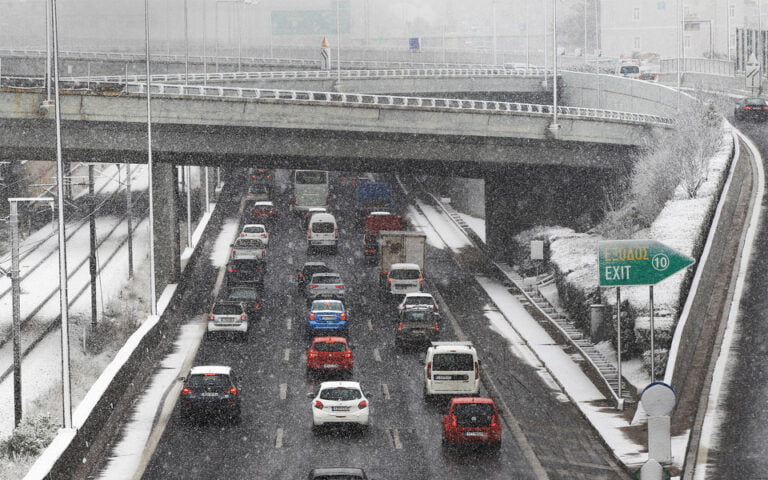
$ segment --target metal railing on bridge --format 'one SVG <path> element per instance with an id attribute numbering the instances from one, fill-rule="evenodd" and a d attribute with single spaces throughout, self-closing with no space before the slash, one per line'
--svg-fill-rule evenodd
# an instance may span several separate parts
<path id="1" fill-rule="evenodd" d="M 269 80 L 333 80 L 338 78 L 347 79 L 416 78 L 443 77 L 541 77 L 552 74 L 551 70 L 538 67 L 509 69 L 505 68 L 419 68 L 397 69 L 377 69 L 330 71 L 318 70 L 305 71 L 253 72 L 239 72 L 195 73 L 155 74 L 151 76 L 153 82 L 162 83 L 188 81 L 192 82 L 213 81 L 246 81 Z M 70 77 L 62 77 L 63 81 L 84 83 L 91 82 L 114 83 L 120 84 L 146 81 L 146 75 L 108 75 L 110 76 Z"/>
<path id="2" fill-rule="evenodd" d="M 333 104 L 435 109 L 452 111 L 459 110 L 470 112 L 494 112 L 512 114 L 543 115 L 552 115 L 554 106 L 512 102 L 424 97 L 416 97 L 370 94 L 326 92 L 210 86 L 189 85 L 151 84 L 151 92 L 153 96 L 180 96 L 249 99 L 261 99 L 294 102 L 335 103 Z M 671 127 L 675 121 L 671 118 L 653 115 L 600 109 L 577 107 L 557 106 L 557 114 L 566 117 L 616 121 L 627 123 L 639 123 L 656 126 Z M 146 83 L 127 83 L 127 93 L 146 94 Z"/>

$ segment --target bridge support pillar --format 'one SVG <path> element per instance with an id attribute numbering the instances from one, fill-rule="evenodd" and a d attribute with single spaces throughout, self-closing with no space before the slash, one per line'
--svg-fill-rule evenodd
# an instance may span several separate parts
<path id="1" fill-rule="evenodd" d="M 485 207 L 486 243 L 494 256 L 501 259 L 510 260 L 510 255 L 516 256 L 514 250 L 517 246 L 512 238 L 523 231 L 542 225 L 558 225 L 579 230 L 588 226 L 601 216 L 604 208 L 606 191 L 615 187 L 617 175 L 614 171 L 560 166 L 511 166 L 503 170 L 485 174 Z"/>
<path id="2" fill-rule="evenodd" d="M 178 202 L 178 185 L 175 166 L 170 164 L 154 162 L 152 174 L 153 183 L 154 221 L 154 248 L 156 293 L 159 297 L 167 285 L 178 282 L 180 278 L 180 244 L 177 200 Z"/>

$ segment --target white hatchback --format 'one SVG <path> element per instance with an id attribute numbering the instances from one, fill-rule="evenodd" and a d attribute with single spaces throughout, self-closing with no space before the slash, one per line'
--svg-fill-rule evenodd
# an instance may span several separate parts
<path id="1" fill-rule="evenodd" d="M 252 238 L 261 240 L 264 246 L 268 246 L 269 238 L 269 234 L 264 224 L 247 224 L 243 226 L 238 238 Z"/>
<path id="2" fill-rule="evenodd" d="M 343 424 L 353 424 L 359 426 L 363 431 L 367 430 L 369 423 L 369 403 L 358 382 L 348 381 L 330 381 L 322 382 L 318 391 L 307 395 L 312 401 L 311 407 L 313 416 L 313 431 L 317 431 L 318 427 Z"/>

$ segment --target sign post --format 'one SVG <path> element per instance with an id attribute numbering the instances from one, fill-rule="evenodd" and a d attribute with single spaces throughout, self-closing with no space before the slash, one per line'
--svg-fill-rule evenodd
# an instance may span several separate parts
<path id="1" fill-rule="evenodd" d="M 694 263 L 693 259 L 655 240 L 617 240 L 598 242 L 599 283 L 601 287 L 617 286 L 617 324 L 618 372 L 619 380 L 618 395 L 621 396 L 621 325 L 620 286 L 628 286 L 649 285 L 651 365 L 651 379 L 655 380 L 654 320 L 653 305 L 653 285 Z"/>
<path id="2" fill-rule="evenodd" d="M 756 57 L 754 53 L 751 53 L 747 60 L 746 65 L 745 73 L 746 87 L 752 89 L 752 93 L 754 94 L 754 89 L 760 87 L 760 67 Z"/>

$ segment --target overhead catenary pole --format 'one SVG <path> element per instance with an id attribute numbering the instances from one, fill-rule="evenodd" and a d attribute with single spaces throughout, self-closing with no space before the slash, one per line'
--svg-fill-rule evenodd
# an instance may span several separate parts
<path id="1" fill-rule="evenodd" d="M 56 0 L 51 0 L 52 37 L 53 45 L 53 74 L 55 113 L 57 177 L 57 193 L 59 264 L 59 287 L 61 326 L 61 348 L 62 384 L 63 429 L 72 429 L 71 383 L 70 372 L 68 300 L 65 220 L 64 215 L 64 165 L 62 153 L 60 100 L 59 92 L 58 51 L 58 32 Z"/>
<path id="2" fill-rule="evenodd" d="M 146 61 L 147 97 L 147 137 L 148 143 L 147 162 L 148 184 L 149 208 L 149 253 L 150 275 L 149 281 L 150 287 L 150 312 L 152 316 L 157 316 L 157 302 L 155 276 L 154 222 L 153 175 L 152 140 L 151 121 L 151 87 L 150 80 L 151 76 L 150 61 L 150 39 L 149 16 L 149 0 L 144 0 L 145 14 L 145 39 Z"/>
<path id="3" fill-rule="evenodd" d="M 94 164 L 88 164 L 88 170 L 89 182 L 88 186 L 89 190 L 89 263 L 91 303 L 91 323 L 92 327 L 96 327 L 98 318 L 97 293 L 97 273 L 96 250 L 96 223 L 95 219 L 96 215 L 95 206 L 94 169 Z"/>

